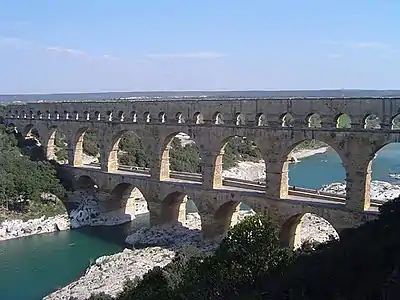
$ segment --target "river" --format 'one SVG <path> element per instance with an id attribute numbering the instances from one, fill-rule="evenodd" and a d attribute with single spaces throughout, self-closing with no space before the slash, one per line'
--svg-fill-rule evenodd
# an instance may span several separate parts
<path id="1" fill-rule="evenodd" d="M 148 226 L 148 219 L 143 217 L 132 223 L 114 227 L 95 227 L 28 237 L 0 242 L 0 300 L 38 300 L 52 291 L 71 282 L 82 274 L 91 262 L 100 256 L 117 253 L 124 248 L 124 238 L 128 232 L 139 226 Z M 336 153 L 329 151 L 328 152 L 303 159 L 300 163 L 290 165 L 289 174 L 289 183 L 292 185 L 316 189 L 333 182 L 344 182 L 345 174 L 339 157 Z M 390 182 L 397 181 L 387 175 L 391 172 L 400 173 L 400 156 L 398 155 L 400 148 L 400 144 L 390 144 L 381 151 L 374 161 L 372 167 L 372 174 L 373 180 L 381 180 Z"/>

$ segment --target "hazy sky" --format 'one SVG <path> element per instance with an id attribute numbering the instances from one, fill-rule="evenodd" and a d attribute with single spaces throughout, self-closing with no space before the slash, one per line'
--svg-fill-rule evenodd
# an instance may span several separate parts
<path id="1" fill-rule="evenodd" d="M 47 0 L 0 0 L 0 93 L 35 93 L 170 90 L 211 90 L 361 88 L 376 89 L 400 88 L 400 0 L 237 0 L 73 0 L 63 1 Z"/>

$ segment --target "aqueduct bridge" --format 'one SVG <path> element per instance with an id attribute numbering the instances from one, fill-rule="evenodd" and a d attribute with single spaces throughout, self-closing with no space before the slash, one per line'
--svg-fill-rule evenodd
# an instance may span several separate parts
<path id="1" fill-rule="evenodd" d="M 109 209 L 123 208 L 126 202 L 126 194 L 135 187 L 141 191 L 147 201 L 152 223 L 157 225 L 177 220 L 180 205 L 187 195 L 194 201 L 199 211 L 204 237 L 211 237 L 223 234 L 229 226 L 232 215 L 241 201 L 256 211 L 265 213 L 284 226 L 292 226 L 290 230 L 292 237 L 303 213 L 313 213 L 327 219 L 338 231 L 355 226 L 377 215 L 376 207 L 371 206 L 370 192 L 371 162 L 378 150 L 389 143 L 399 141 L 400 131 L 395 125 L 400 111 L 400 99 L 375 99 L 371 98 L 357 99 L 342 98 L 318 99 L 226 99 L 196 100 L 179 99 L 140 101 L 61 102 L 17 104 L 8 106 L 6 122 L 13 125 L 26 136 L 36 127 L 49 159 L 54 158 L 54 146 L 55 132 L 59 129 L 65 133 L 68 141 L 68 167 L 76 178 L 89 177 L 96 183 L 103 196 L 105 206 Z M 288 175 L 289 154 L 295 146 L 307 139 L 319 140 L 331 146 L 339 155 L 346 173 L 346 198 L 289 190 Z M 227 141 L 234 136 L 248 137 L 258 145 L 266 164 L 266 182 L 263 186 L 237 179 L 222 179 L 222 159 Z M 193 139 L 199 148 L 202 174 L 188 174 L 169 172 L 169 150 L 173 138 L 182 131 Z M 148 150 L 153 165 L 148 172 L 131 171 L 118 167 L 117 154 L 119 141 L 124 133 L 134 131 Z M 83 165 L 83 137 L 87 129 L 95 131 L 100 139 L 100 166 Z M 340 126 L 340 119 L 346 115 L 351 122 Z"/>

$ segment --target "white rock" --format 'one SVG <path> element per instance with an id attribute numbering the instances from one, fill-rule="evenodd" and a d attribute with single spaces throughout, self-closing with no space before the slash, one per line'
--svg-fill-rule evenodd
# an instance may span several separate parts
<path id="1" fill-rule="evenodd" d="M 70 228 L 69 219 L 66 213 L 62 215 L 55 216 L 46 219 L 44 216 L 40 218 L 36 219 L 32 219 L 24 222 L 23 220 L 9 220 L 3 221 L 0 225 L 0 241 L 5 240 L 27 236 L 37 234 L 49 233 L 52 232 L 66 230 Z"/>
<path id="2" fill-rule="evenodd" d="M 371 199 L 381 200 L 385 201 L 393 199 L 400 195 L 400 185 L 393 184 L 388 182 L 374 180 L 371 183 Z M 333 193 L 341 195 L 345 195 L 346 193 L 345 189 L 347 188 L 345 183 L 336 182 L 328 185 L 323 186 L 319 191 Z"/>

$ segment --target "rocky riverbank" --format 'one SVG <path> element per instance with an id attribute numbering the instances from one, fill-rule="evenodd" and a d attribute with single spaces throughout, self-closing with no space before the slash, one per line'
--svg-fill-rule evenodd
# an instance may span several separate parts
<path id="1" fill-rule="evenodd" d="M 126 238 L 126 242 L 134 247 L 143 249 L 126 249 L 122 252 L 117 254 L 98 258 L 94 264 L 88 268 L 82 277 L 63 288 L 45 297 L 44 300 L 61 299 L 68 299 L 71 297 L 81 300 L 89 298 L 91 294 L 103 292 L 111 296 L 115 296 L 122 291 L 124 282 L 128 279 L 132 280 L 141 278 L 146 272 L 156 266 L 164 266 L 169 263 L 178 251 L 193 252 L 209 252 L 215 250 L 218 245 L 217 242 L 204 243 L 201 238 L 200 227 L 201 229 L 200 216 L 196 213 L 187 214 L 187 219 L 181 224 L 177 224 L 166 227 L 141 228 Z M 301 238 L 301 243 L 322 243 L 332 239 L 340 238 L 334 228 L 326 221 L 312 214 L 306 214 L 300 230 Z M 247 216 L 254 214 L 252 211 L 241 211 L 236 215 L 238 223 Z"/>
<path id="2" fill-rule="evenodd" d="M 57 231 L 68 230 L 70 227 L 69 218 L 67 214 L 62 214 L 64 215 L 60 215 L 48 218 L 43 217 L 26 221 L 20 220 L 9 220 L 3 221 L 0 225 L 0 241 L 23 237 L 39 234 L 49 233 Z"/>
<path id="3" fill-rule="evenodd" d="M 382 201 L 386 201 L 400 196 L 400 185 L 398 185 L 383 181 L 373 180 L 375 181 L 371 181 L 371 199 L 381 200 Z M 320 191 L 338 194 L 341 195 L 345 195 L 346 193 L 345 189 L 347 188 L 345 183 L 336 182 L 328 185 L 323 186 Z"/>

